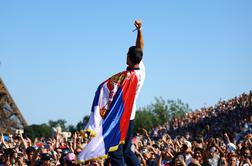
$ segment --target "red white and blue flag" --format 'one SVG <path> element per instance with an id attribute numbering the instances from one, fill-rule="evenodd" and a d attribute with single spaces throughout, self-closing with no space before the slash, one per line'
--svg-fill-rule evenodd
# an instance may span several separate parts
<path id="1" fill-rule="evenodd" d="M 97 133 L 78 155 L 78 160 L 83 161 L 94 159 L 101 157 L 106 157 L 109 152 L 117 150 L 118 146 L 124 142 L 127 134 L 130 118 L 136 94 L 136 91 L 138 82 L 138 78 L 134 70 L 130 70 L 121 72 L 111 77 L 102 83 L 98 88 L 95 95 L 93 102 L 90 118 L 85 130 Z"/>

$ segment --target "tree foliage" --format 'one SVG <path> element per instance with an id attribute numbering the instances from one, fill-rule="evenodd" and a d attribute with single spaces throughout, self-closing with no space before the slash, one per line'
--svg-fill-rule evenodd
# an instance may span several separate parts
<path id="1" fill-rule="evenodd" d="M 135 123 L 135 131 L 137 131 L 140 129 L 144 128 L 148 130 L 158 125 L 162 125 L 165 123 L 169 122 L 175 117 L 181 117 L 185 116 L 186 113 L 192 111 L 189 107 L 189 105 L 184 103 L 179 99 L 175 100 L 168 100 L 166 101 L 162 98 L 160 97 L 155 99 L 155 102 L 145 107 L 141 108 L 136 112 Z"/>
<path id="2" fill-rule="evenodd" d="M 190 109 L 189 105 L 184 103 L 179 99 L 175 100 L 177 101 L 171 100 L 167 100 L 167 104 L 169 112 L 168 117 L 169 115 L 169 120 L 170 120 L 175 117 L 181 117 L 186 116 L 184 115 L 188 112 L 190 112 L 193 110 L 191 109 Z"/>
<path id="3" fill-rule="evenodd" d="M 44 137 L 47 138 L 52 137 L 53 133 L 53 128 L 55 128 L 59 126 L 61 127 L 62 131 L 68 131 L 73 133 L 74 132 L 78 131 L 83 130 L 85 125 L 88 123 L 89 117 L 90 116 L 85 116 L 83 119 L 83 121 L 78 122 L 76 126 L 75 126 L 71 124 L 67 126 L 67 121 L 63 119 L 53 120 L 49 120 L 47 125 L 46 123 L 40 124 L 35 124 L 27 126 L 25 126 L 24 131 L 24 135 L 32 139 L 33 140 L 36 138 Z"/>
<path id="4" fill-rule="evenodd" d="M 138 131 L 143 128 L 149 130 L 156 126 L 169 122 L 175 117 L 180 117 L 185 116 L 186 113 L 192 111 L 189 107 L 189 105 L 184 103 L 179 99 L 175 100 L 164 100 L 164 99 L 160 97 L 155 99 L 155 102 L 151 104 L 141 108 L 136 112 L 135 123 L 135 131 Z M 82 121 L 78 122 L 76 126 L 72 125 L 66 125 L 67 121 L 63 119 L 55 120 L 50 120 L 49 119 L 48 124 L 32 125 L 24 127 L 25 135 L 29 137 L 33 139 L 37 137 L 51 137 L 52 135 L 52 128 L 54 128 L 60 126 L 63 132 L 64 131 L 68 131 L 73 132 L 83 130 L 89 120 L 89 116 L 85 116 Z"/>
<path id="5" fill-rule="evenodd" d="M 52 136 L 52 128 L 48 125 L 44 123 L 39 125 L 35 124 L 29 126 L 25 126 L 24 131 L 25 136 L 26 136 L 32 139 L 33 141 L 35 138 L 39 138 L 43 137 L 48 138 Z"/>
<path id="6" fill-rule="evenodd" d="M 136 114 L 135 121 L 135 125 L 137 129 L 142 128 L 150 129 L 154 124 L 155 122 L 152 120 L 155 118 L 151 112 L 152 111 L 150 111 L 145 108 L 144 107 L 142 111 L 137 111 Z"/>

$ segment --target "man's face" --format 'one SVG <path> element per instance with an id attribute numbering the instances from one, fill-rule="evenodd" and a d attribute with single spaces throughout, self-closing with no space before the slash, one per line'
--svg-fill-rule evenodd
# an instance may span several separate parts
<path id="1" fill-rule="evenodd" d="M 32 151 L 27 154 L 29 160 L 33 160 L 32 159 L 34 152 Z"/>
<path id="2" fill-rule="evenodd" d="M 215 147 L 211 147 L 209 151 L 209 154 L 212 159 L 215 155 L 217 151 Z"/>
<path id="3" fill-rule="evenodd" d="M 228 161 L 230 166 L 236 166 L 237 160 L 237 158 L 235 157 L 231 157 Z"/>
<path id="4" fill-rule="evenodd" d="M 250 156 L 250 150 L 248 149 L 246 149 L 243 154 L 243 155 L 245 158 L 249 158 Z"/>
<path id="5" fill-rule="evenodd" d="M 175 166 L 177 166 L 182 165 L 184 158 L 182 155 L 178 155 L 175 160 Z"/>
<path id="6" fill-rule="evenodd" d="M 201 152 L 197 150 L 196 152 L 195 150 L 194 157 L 194 158 L 198 160 L 198 161 L 201 160 L 202 160 L 202 156 Z"/>

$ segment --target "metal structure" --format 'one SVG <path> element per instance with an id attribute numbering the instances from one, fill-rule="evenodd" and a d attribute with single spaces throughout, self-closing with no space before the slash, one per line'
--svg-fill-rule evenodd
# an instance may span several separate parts
<path id="1" fill-rule="evenodd" d="M 2 79 L 0 77 L 0 132 L 3 133 L 12 133 L 16 131 L 18 129 L 23 129 L 24 127 L 24 126 L 28 125 L 14 101 L 10 94 L 9 93 Z"/>

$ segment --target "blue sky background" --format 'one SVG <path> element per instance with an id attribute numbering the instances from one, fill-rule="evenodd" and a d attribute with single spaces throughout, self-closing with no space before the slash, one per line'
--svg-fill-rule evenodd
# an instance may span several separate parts
<path id="1" fill-rule="evenodd" d="M 85 115 L 89 114 L 94 94 L 97 87 L 101 82 L 113 74 L 125 69 L 126 54 L 128 47 L 135 44 L 136 33 L 133 33 L 135 19 L 143 19 L 143 32 L 145 43 L 145 53 L 144 57 L 147 73 L 147 77 L 138 101 L 138 107 L 147 105 L 154 102 L 154 98 L 161 96 L 165 99 L 180 99 L 194 109 L 215 104 L 220 98 L 228 99 L 252 89 L 252 9 L 252 0 L 239 1 L 233 0 L 218 0 L 204 1 L 200 0 L 160 1 L 71 1 L 57 0 L 53 1 L 47 0 L 39 1 L 26 0 L 22 1 L 0 1 L 0 57 L 1 63 L 0 74 L 16 103 L 29 124 L 40 124 L 49 120 L 66 119 L 69 124 L 76 124 Z"/>

